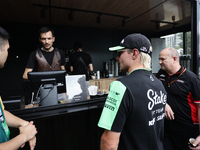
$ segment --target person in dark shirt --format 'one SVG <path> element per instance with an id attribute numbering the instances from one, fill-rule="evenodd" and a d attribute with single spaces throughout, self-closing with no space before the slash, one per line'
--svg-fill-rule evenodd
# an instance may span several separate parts
<path id="1" fill-rule="evenodd" d="M 167 102 L 165 110 L 165 123 L 164 150 L 189 150 L 188 143 L 189 139 L 197 137 L 199 134 L 199 118 L 200 113 L 198 112 L 200 109 L 200 80 L 197 75 L 180 65 L 179 60 L 179 55 L 176 49 L 172 48 L 166 48 L 160 52 L 159 57 L 159 64 L 161 65 L 161 69 L 159 71 L 156 76 L 163 84 L 168 94 L 167 98 Z"/>
<path id="2" fill-rule="evenodd" d="M 98 126 L 105 129 L 105 130 L 101 138 L 101 150 L 106 150 L 110 149 L 115 150 L 163 150 L 163 145 L 162 143 L 164 135 L 164 120 L 165 106 L 167 98 L 166 92 L 161 82 L 150 72 L 151 68 L 151 55 L 152 49 L 151 45 L 149 41 L 144 35 L 140 34 L 130 34 L 121 41 L 120 46 L 115 47 L 108 50 L 119 52 L 118 53 L 117 59 L 120 65 L 120 70 L 128 72 L 128 75 L 115 81 L 111 83 L 109 93 L 106 100 L 101 116 L 99 120 Z"/>
<path id="3" fill-rule="evenodd" d="M 193 144 L 193 147 L 189 146 L 191 148 L 189 149 L 195 150 L 199 150 L 200 148 L 200 134 L 195 140 Z"/>
<path id="4" fill-rule="evenodd" d="M 53 44 L 55 40 L 54 32 L 51 28 L 47 27 L 42 27 L 39 31 L 39 41 L 41 42 L 42 46 L 42 47 L 31 52 L 23 75 L 23 79 L 28 79 L 28 72 L 37 71 L 48 71 L 61 70 L 65 70 L 65 56 L 63 52 L 57 48 L 55 48 L 54 49 Z M 67 98 L 66 93 L 59 93 L 58 95 L 58 99 L 59 101 L 68 99 Z"/>
<path id="5" fill-rule="evenodd" d="M 50 28 L 46 27 L 42 27 L 39 31 L 39 41 L 41 42 L 42 46 L 42 47 L 32 52 L 31 53 L 28 60 L 23 76 L 23 79 L 28 79 L 27 74 L 28 72 L 37 71 L 44 71 L 61 70 L 65 70 L 65 57 L 64 53 L 60 50 L 56 48 L 53 47 L 53 44 L 55 40 L 54 31 Z"/>
<path id="6" fill-rule="evenodd" d="M 93 66 L 91 57 L 88 53 L 84 52 L 83 51 L 83 46 L 81 42 L 80 41 L 76 41 L 74 44 L 73 49 L 75 52 L 70 55 L 69 60 L 70 70 L 72 75 L 74 75 L 85 74 L 86 78 L 86 85 L 87 97 L 89 97 L 88 87 L 90 86 L 89 80 L 90 79 L 89 72 L 89 71 L 93 71 Z"/>

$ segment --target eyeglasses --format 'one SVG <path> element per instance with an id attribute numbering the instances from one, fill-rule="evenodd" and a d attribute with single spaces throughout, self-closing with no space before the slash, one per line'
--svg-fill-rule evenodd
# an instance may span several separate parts
<path id="1" fill-rule="evenodd" d="M 123 53 L 124 52 L 127 50 L 118 50 L 117 52 L 117 56 L 120 57 Z"/>

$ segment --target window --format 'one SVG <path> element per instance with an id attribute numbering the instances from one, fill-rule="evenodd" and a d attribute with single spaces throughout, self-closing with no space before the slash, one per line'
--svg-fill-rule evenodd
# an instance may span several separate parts
<path id="1" fill-rule="evenodd" d="M 185 67 L 189 70 L 190 70 L 191 53 L 191 31 L 187 32 L 182 32 L 174 34 L 168 35 L 162 37 L 160 38 L 165 38 L 165 45 L 166 49 L 167 47 L 171 47 L 175 48 L 178 52 L 179 54 L 180 64 Z M 184 35 L 185 33 L 185 37 Z M 185 50 L 184 48 L 185 46 Z"/>
<path id="2" fill-rule="evenodd" d="M 186 54 L 190 55 L 191 57 L 191 31 L 187 32 L 186 33 Z"/>

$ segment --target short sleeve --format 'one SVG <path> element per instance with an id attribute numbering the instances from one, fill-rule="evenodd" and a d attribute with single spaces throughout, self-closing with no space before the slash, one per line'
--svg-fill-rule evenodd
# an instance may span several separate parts
<path id="1" fill-rule="evenodd" d="M 195 75 L 191 80 L 191 92 L 193 97 L 194 103 L 200 103 L 200 79 Z"/>
<path id="2" fill-rule="evenodd" d="M 0 96 L 0 100 L 3 111 L 4 110 L 4 106 L 1 98 Z"/>
<path id="3" fill-rule="evenodd" d="M 88 59 L 90 65 L 91 63 L 92 65 L 92 60 L 90 54 L 89 56 L 89 61 Z"/>
<path id="4" fill-rule="evenodd" d="M 36 51 L 32 51 L 29 56 L 28 61 L 26 67 L 26 68 L 30 68 L 34 69 L 35 68 L 36 60 Z"/>
<path id="5" fill-rule="evenodd" d="M 121 132 L 122 129 L 125 121 L 124 112 L 126 111 L 122 110 L 126 107 L 120 106 L 124 104 L 122 102 L 124 99 L 124 95 L 126 91 L 126 87 L 119 81 L 113 81 L 110 86 L 110 90 L 105 103 L 100 119 L 98 123 L 98 126 L 102 128 L 116 132 Z"/>
<path id="6" fill-rule="evenodd" d="M 74 62 L 73 61 L 75 60 L 74 55 L 76 53 L 72 53 L 69 57 L 69 66 L 74 66 Z"/>

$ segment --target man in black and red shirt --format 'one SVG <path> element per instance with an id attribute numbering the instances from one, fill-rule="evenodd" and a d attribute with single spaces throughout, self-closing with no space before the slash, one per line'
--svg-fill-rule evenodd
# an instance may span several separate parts
<path id="1" fill-rule="evenodd" d="M 199 130 L 198 109 L 200 109 L 200 79 L 196 75 L 179 64 L 179 56 L 177 51 L 173 48 L 166 48 L 160 52 L 159 57 L 159 64 L 162 66 L 157 75 L 157 76 L 163 84 L 168 94 L 167 98 L 167 102 L 165 112 L 165 127 L 164 146 L 164 150 L 189 150 L 188 144 L 189 138 L 198 136 Z"/>

